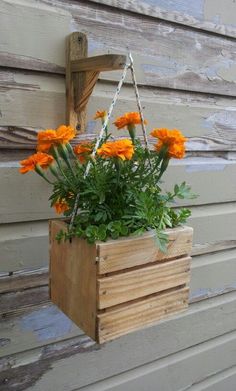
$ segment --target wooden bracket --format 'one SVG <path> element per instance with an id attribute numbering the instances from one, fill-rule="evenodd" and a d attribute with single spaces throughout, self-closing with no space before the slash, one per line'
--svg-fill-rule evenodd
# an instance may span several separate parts
<path id="1" fill-rule="evenodd" d="M 97 81 L 100 72 L 105 71 L 110 71 L 123 69 L 126 63 L 126 55 L 109 54 L 91 57 L 87 57 L 88 53 L 88 44 L 86 35 L 80 32 L 76 32 L 71 34 L 68 38 L 66 49 L 66 122 L 80 132 L 84 132 L 86 127 L 86 107 L 90 96 Z"/>

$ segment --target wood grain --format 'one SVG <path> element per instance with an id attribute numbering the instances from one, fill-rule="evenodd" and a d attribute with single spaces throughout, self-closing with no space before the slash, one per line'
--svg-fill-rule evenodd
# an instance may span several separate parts
<path id="1" fill-rule="evenodd" d="M 140 1 L 132 0 L 125 1 L 119 0 L 89 0 L 100 5 L 102 4 L 122 10 L 148 16 L 170 22 L 177 23 L 197 29 L 204 30 L 218 34 L 236 38 L 235 20 L 233 17 L 236 11 L 234 2 L 227 0 L 223 5 L 221 1 L 217 2 L 213 0 L 202 2 L 198 0 L 192 3 L 187 0 L 185 1 L 178 2 L 155 0 L 155 2 L 146 0 L 138 0 Z"/>
<path id="2" fill-rule="evenodd" d="M 151 266 L 146 266 L 138 269 L 120 273 L 109 277 L 98 278 L 98 308 L 101 309 L 110 307 L 118 304 L 123 303 L 158 292 L 171 288 L 180 286 L 189 283 L 190 257 L 169 261 Z"/>
<path id="3" fill-rule="evenodd" d="M 50 265 L 49 269 L 50 289 L 50 297 L 53 303 L 57 305 L 68 316 L 90 336 L 95 339 L 96 337 L 96 330 L 95 326 L 96 318 L 96 245 L 90 245 L 84 240 L 72 240 L 72 242 L 63 242 L 59 244 L 56 239 L 56 235 L 61 229 L 65 229 L 64 223 L 59 221 L 54 220 L 50 222 Z"/>
<path id="4" fill-rule="evenodd" d="M 167 230 L 169 243 L 168 244 L 168 252 L 165 254 L 161 253 L 155 242 L 155 232 L 146 233 L 141 236 L 131 237 L 118 240 L 110 240 L 105 243 L 98 244 L 98 274 L 104 274 L 125 269 L 158 261 L 165 260 L 183 255 L 190 254 L 192 247 L 192 238 L 193 232 L 191 227 L 178 227 L 174 230 Z"/>
<path id="5" fill-rule="evenodd" d="M 58 1 L 48 2 L 46 8 L 44 3 L 33 0 L 29 6 L 16 2 L 13 10 L 7 1 L 2 1 L 2 21 L 1 25 L 6 26 L 1 32 L 2 39 L 1 56 L 0 60 L 3 65 L 15 67 L 19 57 L 18 68 L 24 60 L 24 69 L 42 69 L 42 62 L 47 64 L 45 69 L 55 71 L 55 66 L 64 68 L 64 39 L 70 32 L 70 27 L 72 23 L 75 30 L 84 32 L 89 35 L 89 54 L 94 56 L 113 52 L 123 54 L 132 48 L 139 84 L 185 90 L 199 91 L 232 96 L 236 94 L 235 83 L 235 42 L 229 38 L 213 35 L 209 38 L 209 33 L 190 29 L 186 35 L 186 27 L 175 25 L 149 17 L 144 17 L 136 13 L 125 13 L 111 7 L 106 7 L 102 9 L 100 5 L 90 3 L 89 7 L 83 3 L 72 3 Z M 16 24 L 26 39 L 21 42 L 20 54 L 14 39 L 9 43 L 7 53 L 5 48 L 8 36 Z M 117 80 L 120 76 L 109 72 L 102 78 Z M 37 45 L 31 43 L 30 37 L 36 35 L 37 31 Z M 42 32 L 41 17 L 45 17 L 44 28 Z M 126 49 L 124 50 L 124 41 Z"/>
<path id="6" fill-rule="evenodd" d="M 7 383 L 3 383 L 4 387 L 11 391 L 19 391 L 19 386 L 23 390 L 31 387 L 33 391 L 53 388 L 61 391 L 65 388 L 69 391 L 92 384 L 105 378 L 111 377 L 178 352 L 195 346 L 199 350 L 199 344 L 209 340 L 214 346 L 217 341 L 213 339 L 234 331 L 236 319 L 235 307 L 236 293 L 230 293 L 219 297 L 193 304 L 189 310 L 170 319 L 160 322 L 158 326 L 153 326 L 107 344 L 101 349 L 88 338 L 83 336 L 52 344 L 47 348 L 43 347 L 30 350 L 30 358 L 26 361 L 25 351 L 14 356 L 4 357 L 0 362 L 2 370 L 1 375 L 1 381 L 8 379 Z M 221 339 L 219 339 L 219 346 L 222 346 Z M 185 332 L 191 329 L 191 333 Z M 117 359 L 113 360 L 114 354 Z M 96 367 L 96 371 L 92 370 Z"/>
<path id="7" fill-rule="evenodd" d="M 102 343 L 106 342 L 107 340 L 111 340 L 125 334 L 153 324 L 169 315 L 172 315 L 181 311 L 182 310 L 187 308 L 188 304 L 188 298 L 189 288 L 183 288 L 167 293 L 161 293 L 152 297 L 141 299 L 137 303 L 127 304 L 118 309 L 112 309 L 107 312 L 98 315 L 98 328 L 99 342 Z"/>

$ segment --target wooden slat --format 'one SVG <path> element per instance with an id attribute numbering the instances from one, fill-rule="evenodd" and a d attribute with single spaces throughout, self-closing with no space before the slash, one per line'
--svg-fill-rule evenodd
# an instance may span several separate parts
<path id="1" fill-rule="evenodd" d="M 184 0 L 178 2 L 157 0 L 153 1 L 143 0 L 138 1 L 134 0 L 125 1 L 119 0 L 89 0 L 100 5 L 103 4 L 108 6 L 117 8 L 121 10 L 133 12 L 143 15 L 149 16 L 166 21 L 182 24 L 197 29 L 204 30 L 231 37 L 236 37 L 236 33 L 235 20 L 234 16 L 236 11 L 234 2 L 228 0 L 222 4 L 222 1 L 209 1 L 203 2 L 200 0 L 195 0 L 194 3 Z"/>
<path id="2" fill-rule="evenodd" d="M 114 70 L 123 69 L 125 65 L 127 60 L 127 56 L 123 55 L 110 54 L 106 54 L 106 55 L 95 56 L 77 60 L 71 61 L 71 71 L 73 72 L 90 71 L 95 71 L 99 72 L 110 71 Z"/>
<path id="3" fill-rule="evenodd" d="M 38 269 L 34 270 L 17 272 L 13 274 L 9 275 L 11 276 L 0 277 L 0 293 L 12 292 L 22 290 L 48 285 L 48 268 L 41 268 L 43 269 Z"/>
<path id="4" fill-rule="evenodd" d="M 117 240 L 110 240 L 109 242 L 98 244 L 98 273 L 103 274 L 121 270 L 140 265 L 145 265 L 143 264 L 169 259 L 173 257 L 189 254 L 191 252 L 192 244 L 192 228 L 188 227 L 179 227 L 173 230 L 167 230 L 169 242 L 167 254 L 161 253 L 155 242 L 155 232 L 143 234 L 145 235 Z"/>
<path id="5" fill-rule="evenodd" d="M 190 258 L 188 257 L 175 260 L 129 271 L 108 277 L 100 278 L 97 280 L 98 286 L 98 308 L 101 309 L 113 306 L 118 304 L 123 303 L 161 291 L 189 283 Z"/>
<path id="6" fill-rule="evenodd" d="M 233 98 L 211 97 L 200 94 L 195 94 L 162 90 L 153 87 L 140 89 L 142 103 L 145 108 L 144 113 L 145 117 L 148 121 L 148 132 L 155 127 L 179 128 L 190 139 L 187 145 L 187 150 L 206 151 L 236 151 L 236 133 L 235 128 L 236 112 Z M 34 149 L 36 145 L 37 131 L 43 128 L 56 127 L 60 124 L 65 122 L 65 92 L 64 79 L 60 76 L 52 77 L 32 72 L 25 74 L 20 71 L 0 71 L 0 102 L 2 115 L 0 119 L 0 147 L 6 149 Z M 97 109 L 107 109 L 113 97 L 116 85 L 102 82 L 97 84 L 89 103 L 88 112 L 88 134 L 100 132 L 100 122 L 92 119 Z M 137 111 L 133 89 L 125 84 L 121 91 L 111 122 L 118 116 L 127 111 Z M 110 129 L 114 135 L 127 136 L 127 132 L 122 130 L 118 133 L 111 124 Z M 136 129 L 141 134 L 141 126 Z"/>
<path id="7" fill-rule="evenodd" d="M 47 221 L 28 222 L 13 224 L 6 224 L 0 225 L 1 264 L 1 272 L 10 272 L 25 269 L 34 269 L 46 266 L 48 265 L 48 228 Z M 194 245 L 192 253 L 195 255 L 208 253 L 236 247 L 236 241 L 234 233 L 236 229 L 236 207 L 235 203 L 228 203 L 224 204 L 218 204 L 210 206 L 196 206 L 191 208 L 193 215 L 188 224 L 194 228 L 194 235 L 193 239 Z"/>
<path id="8" fill-rule="evenodd" d="M 1 380 L 8 378 L 8 382 L 2 385 L 6 388 L 11 391 L 19 391 L 19 384 L 23 390 L 31 387 L 32 391 L 48 389 L 52 389 L 72 391 L 79 388 L 143 365 L 196 345 L 196 349 L 199 349 L 199 344 L 210 339 L 211 341 L 221 335 L 234 331 L 236 319 L 235 305 L 236 301 L 236 294 L 229 294 L 196 304 L 184 313 L 162 322 L 157 325 L 129 335 L 106 345 L 101 349 L 84 336 L 53 344 L 48 348 L 43 347 L 30 350 L 29 354 L 23 352 L 14 356 L 5 357 L 1 362 L 2 367 Z M 185 331 L 191 329 L 191 333 Z"/>
<path id="9" fill-rule="evenodd" d="M 120 391 L 126 390 L 127 391 L 142 391 L 146 389 L 153 391 L 173 390 L 178 391 L 186 390 L 197 391 L 220 391 L 224 390 L 231 391 L 235 391 L 235 375 L 236 369 L 234 365 L 235 361 L 235 356 L 234 352 L 236 343 L 235 336 L 235 332 L 220 337 L 212 341 L 208 341 L 197 346 L 156 361 L 123 373 L 103 380 L 79 389 L 82 391 Z"/>
<path id="10" fill-rule="evenodd" d="M 234 41 L 223 37 L 212 35 L 210 40 L 208 33 L 195 31 L 191 28 L 186 35 L 186 27 L 169 24 L 154 18 L 144 18 L 138 14 L 119 12 L 115 9 L 110 7 L 103 9 L 98 5 L 88 6 L 83 3 L 72 4 L 54 0 L 46 5 L 35 0 L 33 0 L 28 7 L 25 3 L 14 2 L 14 7 L 5 0 L 1 2 L 2 9 L 1 24 L 4 28 L 0 31 L 3 44 L 0 48 L 1 54 L 0 60 L 2 65 L 30 69 L 64 72 L 64 39 L 71 31 L 71 23 L 75 30 L 82 31 L 89 35 L 90 44 L 89 49 L 90 55 L 99 55 L 113 52 L 124 54 L 124 47 L 132 49 L 137 71 L 138 82 L 145 85 L 214 93 L 216 94 L 235 95 L 236 91 L 234 76 L 235 59 L 233 55 L 235 47 Z M 16 24 L 24 37 L 21 43 L 20 50 L 13 37 L 9 42 L 7 52 L 5 46 Z M 120 75 L 116 76 L 110 73 L 103 78 L 110 79 L 118 79 Z M 33 44 L 30 37 L 37 35 L 37 41 Z M 42 28 L 42 18 L 44 18 L 44 23 Z M 171 59 L 168 57 L 171 52 Z"/>
<path id="11" fill-rule="evenodd" d="M 118 309 L 111 310 L 102 314 L 98 314 L 98 320 L 99 342 L 102 343 L 127 333 L 140 329 L 145 326 L 149 326 L 160 320 L 168 315 L 172 315 L 188 307 L 188 298 L 189 288 L 183 288 L 174 290 L 168 293 L 161 293 L 155 296 L 139 300 L 138 302 L 131 304 L 127 304 Z"/>
<path id="12" fill-rule="evenodd" d="M 236 162 L 220 158 L 213 157 L 209 158 L 194 157 L 188 158 L 180 162 L 172 161 L 168 170 L 163 177 L 163 191 L 173 191 L 173 184 L 185 182 L 192 186 L 192 191 L 198 195 L 197 199 L 189 200 L 178 200 L 176 205 L 199 205 L 231 202 L 235 200 L 236 188 L 235 176 Z M 50 207 L 49 199 L 52 189 L 41 177 L 34 173 L 28 173 L 23 175 L 18 172 L 18 163 L 5 163 L 0 166 L 1 195 L 0 206 L 0 223 L 9 223 L 38 220 L 37 221 L 57 216 L 54 209 Z M 29 152 L 24 155 L 29 157 Z M 30 186 L 31 192 L 27 190 Z M 208 180 L 210 175 L 211 181 Z"/>
<path id="13" fill-rule="evenodd" d="M 43 286 L 41 289 L 35 288 L 29 288 L 17 294 L 9 294 L 2 296 L 2 312 L 5 316 L 0 323 L 1 334 L 0 341 L 1 346 L 0 355 L 5 356 L 36 348 L 57 341 L 80 335 L 82 332 L 57 308 L 48 302 L 49 298 L 46 291 Z M 235 266 L 236 254 L 236 250 L 228 250 L 215 253 L 210 255 L 194 257 L 191 263 L 191 277 L 190 282 L 191 296 L 190 301 L 194 302 L 212 297 L 236 290 L 236 270 Z M 26 288 L 30 282 L 26 280 L 25 284 Z M 0 280 L 0 290 L 1 288 L 1 278 Z M 30 279 L 30 275 L 26 276 Z M 32 296 L 34 300 L 32 303 Z"/>
<path id="14" fill-rule="evenodd" d="M 61 229 L 65 229 L 64 222 L 54 220 L 50 222 L 50 266 L 49 270 L 50 286 L 50 297 L 53 303 L 55 304 L 82 328 L 90 336 L 95 339 L 96 307 L 96 246 L 88 245 L 87 241 L 79 240 L 72 240 L 72 242 L 63 242 L 59 244 L 56 240 L 56 235 Z"/>

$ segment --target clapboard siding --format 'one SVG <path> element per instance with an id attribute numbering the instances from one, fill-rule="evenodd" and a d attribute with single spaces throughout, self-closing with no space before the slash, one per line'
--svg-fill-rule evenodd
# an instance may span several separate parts
<path id="1" fill-rule="evenodd" d="M 173 182 L 180 183 L 184 181 L 191 184 L 193 192 L 199 196 L 194 199 L 181 201 L 177 201 L 176 206 L 181 205 L 203 205 L 219 203 L 232 202 L 235 200 L 236 188 L 235 176 L 236 166 L 236 161 L 213 157 L 205 158 L 197 157 L 189 158 L 182 161 L 172 161 L 168 171 L 163 178 L 164 182 L 163 187 L 164 191 L 173 191 Z M 37 221 L 55 217 L 54 209 L 50 207 L 49 199 L 51 188 L 41 177 L 34 173 L 30 173 L 23 175 L 19 175 L 19 168 L 17 163 L 11 163 L 12 167 L 7 167 L 7 164 L 0 165 L 0 180 L 2 188 L 1 192 L 0 215 L 0 224 L 9 223 L 38 220 Z M 29 156 L 29 152 L 24 156 Z"/>
<path id="2" fill-rule="evenodd" d="M 205 30 L 226 36 L 236 37 L 235 18 L 236 8 L 234 0 L 225 0 L 223 3 L 221 0 L 215 1 L 217 0 L 196 0 L 192 2 L 188 0 L 183 0 L 175 2 L 171 0 L 143 0 L 139 1 L 133 0 L 124 1 L 120 0 L 90 0 L 96 3 L 110 6 L 132 12 L 154 17 L 155 18 L 176 23 L 182 24 L 189 27 L 198 29 Z"/>
<path id="3" fill-rule="evenodd" d="M 0 300 L 0 314 L 2 317 L 0 324 L 1 333 L 0 340 L 1 349 L 0 356 L 2 357 L 49 344 L 61 340 L 81 335 L 82 333 L 61 311 L 49 302 L 47 283 L 46 279 L 42 281 L 42 276 L 38 275 L 39 285 L 42 284 L 40 288 L 35 286 L 30 288 L 31 277 L 30 273 L 28 277 L 28 283 L 25 278 L 25 286 L 27 289 L 18 286 L 18 292 L 15 292 L 14 283 L 14 277 L 8 277 L 8 281 L 12 280 L 12 286 L 13 292 L 8 292 L 3 295 Z M 191 303 L 236 290 L 236 272 L 235 268 L 236 256 L 236 250 L 222 251 L 215 255 L 201 256 L 194 256 L 191 265 L 190 299 Z M 0 288 L 5 285 L 6 278 L 0 278 Z"/>
<path id="4" fill-rule="evenodd" d="M 198 93 L 187 93 L 153 88 L 141 88 L 140 93 L 145 115 L 149 119 L 148 128 L 150 130 L 155 127 L 178 127 L 190 138 L 186 148 L 190 151 L 236 151 L 236 112 L 235 99 L 230 97 L 208 96 Z M 51 126 L 56 127 L 65 121 L 65 88 L 63 76 L 49 76 L 42 73 L 5 70 L 0 71 L 0 105 L 1 109 L 0 126 L 0 148 L 9 149 L 31 149 L 35 147 L 37 130 Z M 93 120 L 94 114 L 98 108 L 104 108 L 108 107 L 113 97 L 116 85 L 101 81 L 96 87 L 89 103 L 88 118 L 88 131 L 96 134 L 99 130 L 99 121 Z M 132 87 L 125 85 L 121 91 L 119 99 L 115 108 L 112 120 L 123 112 L 136 109 L 135 97 Z M 118 135 L 125 135 L 125 131 L 120 131 Z M 111 130 L 117 134 L 112 125 Z"/>
<path id="5" fill-rule="evenodd" d="M 194 1 L 148 0 L 137 1 L 103 0 L 1 0 L 0 5 L 0 181 L 1 185 L 0 216 L 0 331 L 0 391 L 55 391 L 110 391 L 131 390 L 190 391 L 235 391 L 236 311 L 236 201 L 235 167 L 236 161 L 236 82 L 236 37 L 235 4 L 234 0 L 198 0 Z M 165 177 L 165 188 L 170 189 L 174 183 L 186 180 L 199 195 L 197 199 L 183 202 L 192 208 L 192 216 L 188 224 L 194 227 L 193 259 L 191 264 L 190 307 L 186 312 L 100 347 L 82 333 L 66 316 L 50 303 L 48 295 L 48 219 L 55 216 L 48 203 L 50 187 L 34 174 L 19 176 L 17 162 L 35 150 L 38 129 L 56 127 L 65 121 L 65 37 L 73 31 L 81 31 L 88 34 L 90 55 L 115 52 L 122 53 L 132 50 L 145 116 L 149 121 L 148 130 L 157 127 L 179 128 L 189 137 L 185 161 L 173 161 L 170 170 Z M 94 111 L 109 107 L 121 72 L 102 73 L 89 103 L 87 133 L 91 139 L 98 133 L 101 124 L 93 120 Z M 122 90 L 112 120 L 122 112 L 136 110 L 134 95 L 129 76 Z M 113 135 L 125 136 L 125 132 L 117 133 L 112 126 Z"/>
<path id="6" fill-rule="evenodd" d="M 27 360 L 24 352 L 3 358 L 0 363 L 3 370 L 0 375 L 2 380 L 7 379 L 1 390 L 19 391 L 29 389 L 33 391 L 41 391 L 42 389 L 62 391 L 64 390 L 71 391 L 98 381 L 118 374 L 189 348 L 227 333 L 234 331 L 236 319 L 236 292 L 221 296 L 194 304 L 184 313 L 161 322 L 157 325 L 129 335 L 107 344 L 102 348 L 98 346 L 88 338 L 84 336 L 79 337 L 45 347 L 30 350 Z M 191 333 L 185 331 L 191 329 Z"/>
<path id="7" fill-rule="evenodd" d="M 233 364 L 236 365 L 235 349 L 236 351 L 236 333 L 234 332 L 220 337 L 215 340 L 200 344 L 196 347 L 190 348 L 184 351 L 156 361 L 138 368 L 113 377 L 104 381 L 99 382 L 93 385 L 80 388 L 76 390 L 87 391 L 124 391 L 141 391 L 145 390 L 152 391 L 175 390 L 176 391 L 189 390 L 193 390 L 192 386 L 197 383 L 202 383 L 209 375 L 209 373 L 216 374 L 226 369 Z M 229 391 L 223 383 L 221 390 Z M 215 357 L 221 357 L 221 360 L 216 360 Z"/>
<path id="8" fill-rule="evenodd" d="M 132 50 L 136 65 L 138 80 L 141 84 L 155 86 L 228 95 L 232 96 L 236 94 L 235 75 L 236 57 L 234 40 L 212 35 L 210 40 L 207 33 L 189 30 L 186 34 L 186 27 L 176 26 L 137 14 L 122 13 L 122 11 L 109 7 L 103 8 L 98 4 L 80 2 L 74 3 L 72 8 L 70 2 L 50 1 L 48 6 L 35 0 L 21 4 L 2 0 L 1 5 L 1 28 L 0 33 L 2 37 L 0 50 L 1 54 L 0 61 L 3 65 L 56 72 L 64 72 L 65 61 L 63 39 L 73 30 L 79 30 L 88 34 L 89 40 L 89 54 L 97 54 L 104 52 L 126 52 Z M 14 39 L 7 40 L 10 34 L 17 27 L 21 32 L 22 38 L 21 45 L 16 45 Z M 117 72 L 104 73 L 103 79 L 117 79 Z M 35 40 L 30 39 L 35 35 Z M 42 18 L 44 23 L 42 28 Z"/>
<path id="9" fill-rule="evenodd" d="M 48 265 L 48 223 L 46 219 L 41 221 L 25 222 L 14 224 L 4 224 L 0 226 L 1 264 L 1 272 L 11 272 L 26 269 L 36 269 Z M 235 236 L 236 228 L 236 203 L 227 203 L 223 204 L 219 204 L 203 206 L 195 206 L 191 207 L 192 213 L 189 223 L 194 229 L 194 243 L 193 254 L 198 254 L 211 252 L 229 248 L 236 247 L 236 240 Z M 38 251 L 34 251 L 37 247 Z"/>

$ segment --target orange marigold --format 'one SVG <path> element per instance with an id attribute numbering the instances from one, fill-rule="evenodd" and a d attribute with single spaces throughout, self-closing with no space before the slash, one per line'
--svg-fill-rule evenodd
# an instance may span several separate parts
<path id="1" fill-rule="evenodd" d="M 187 140 L 179 130 L 175 129 L 171 130 L 164 128 L 158 128 L 153 130 L 151 133 L 152 136 L 159 139 L 158 143 L 155 145 L 156 151 L 160 151 L 164 144 L 168 146 L 168 156 L 171 158 L 175 158 L 180 159 L 184 157 L 185 151 L 185 143 Z"/>
<path id="2" fill-rule="evenodd" d="M 134 147 L 130 139 L 123 139 L 122 140 L 118 140 L 104 143 L 97 151 L 97 154 L 105 158 L 113 157 L 118 158 L 124 160 L 130 160 L 132 157 L 134 153 Z"/>
<path id="3" fill-rule="evenodd" d="M 22 166 L 19 171 L 20 171 L 20 173 L 24 174 L 30 171 L 35 170 L 36 165 L 38 165 L 44 169 L 46 169 L 53 161 L 54 160 L 53 157 L 45 153 L 41 152 L 38 152 L 28 157 L 27 159 L 20 161 L 21 166 Z"/>
<path id="4" fill-rule="evenodd" d="M 107 116 L 107 111 L 103 110 L 105 111 L 100 111 L 98 110 L 95 115 L 94 118 L 95 120 L 100 118 L 103 119 Z"/>
<path id="5" fill-rule="evenodd" d="M 127 113 L 126 113 L 122 116 L 116 119 L 116 120 L 114 123 L 117 128 L 117 129 L 121 129 L 127 126 L 132 125 L 141 124 L 141 118 L 139 113 L 137 112 L 129 112 Z M 148 122 L 144 121 L 146 125 L 146 123 Z"/>
<path id="6" fill-rule="evenodd" d="M 56 129 L 57 130 L 49 129 L 48 129 L 44 131 L 40 131 L 38 134 L 38 145 L 37 150 L 43 152 L 47 152 L 53 145 L 64 144 L 68 143 L 69 141 L 75 137 L 76 133 L 76 131 L 70 126 L 61 125 L 61 126 Z"/>
<path id="7" fill-rule="evenodd" d="M 86 156 L 92 152 L 93 147 L 90 141 L 82 141 L 82 142 L 78 144 L 78 145 L 74 147 L 74 151 L 78 158 L 81 163 L 84 163 L 86 160 Z"/>
<path id="8" fill-rule="evenodd" d="M 54 205 L 53 204 L 54 209 L 55 207 L 56 213 L 60 214 L 65 212 L 70 209 L 69 208 L 69 207 L 65 199 L 58 199 Z"/>

